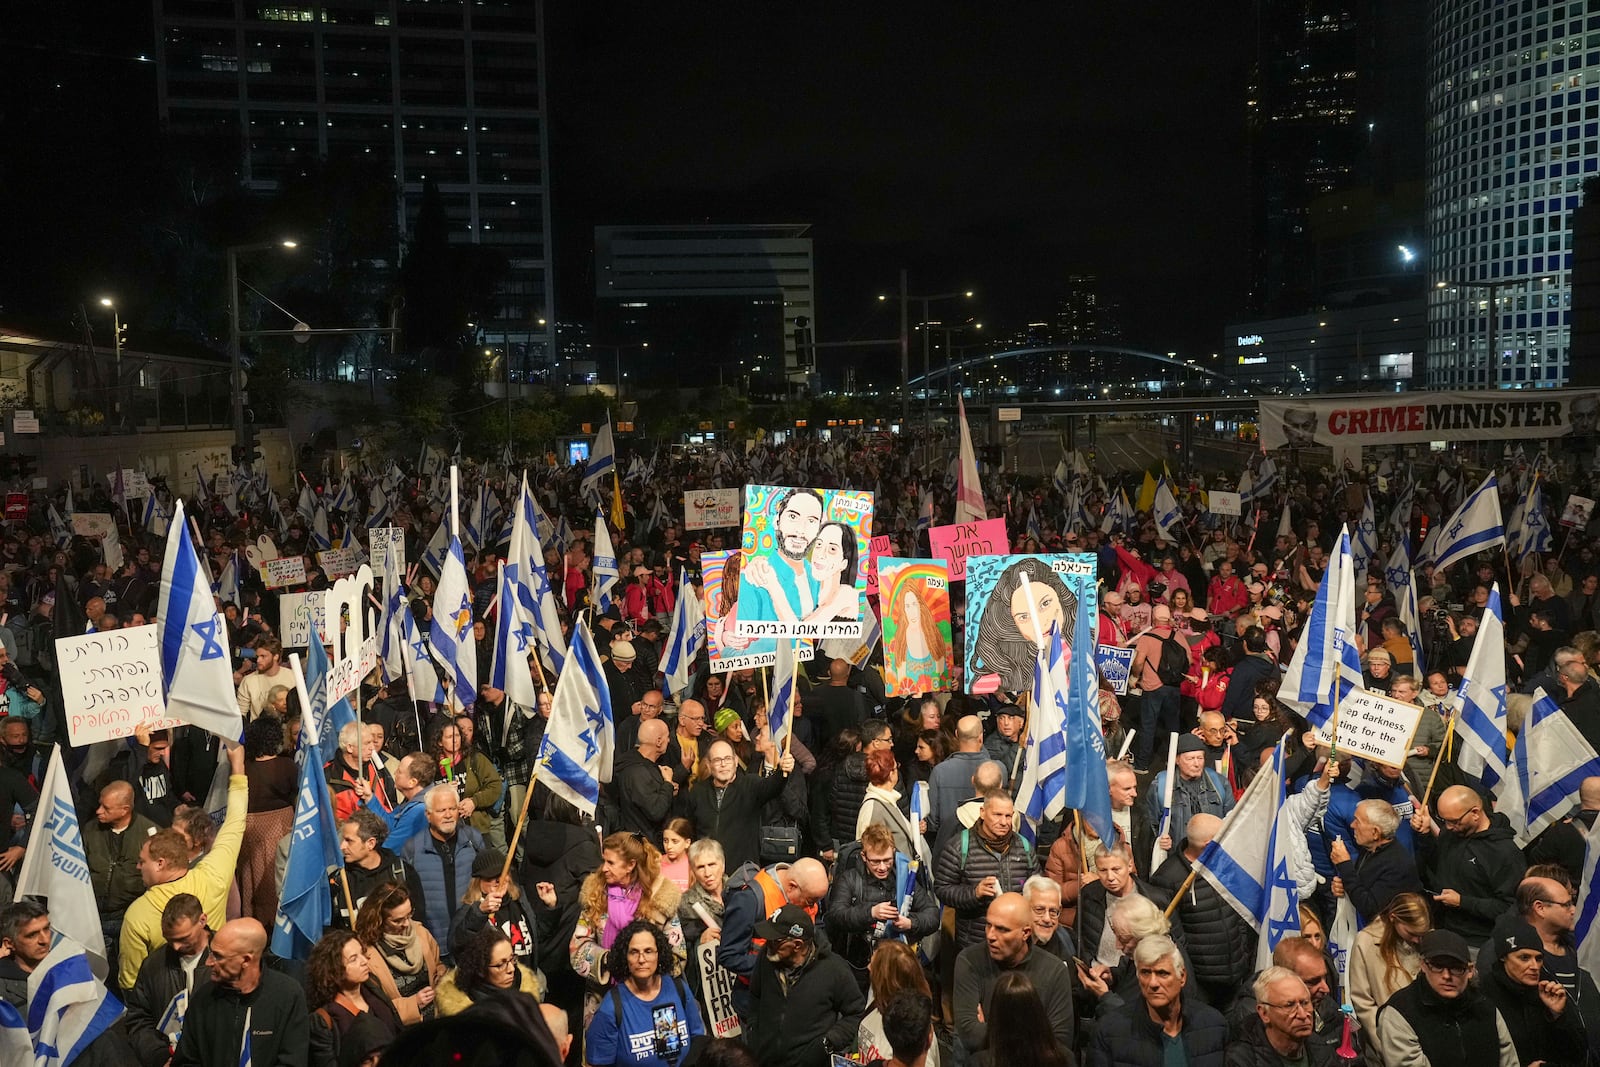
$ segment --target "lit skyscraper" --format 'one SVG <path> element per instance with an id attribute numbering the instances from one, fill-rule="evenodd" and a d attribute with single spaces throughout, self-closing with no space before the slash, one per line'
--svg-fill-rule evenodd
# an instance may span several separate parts
<path id="1" fill-rule="evenodd" d="M 1442 0 L 1433 6 L 1429 98 L 1428 176 L 1430 233 L 1427 383 L 1435 387 L 1526 388 L 1562 386 L 1569 378 L 1572 213 L 1579 207 L 1582 181 L 1600 166 L 1600 39 L 1600 4 L 1592 0 L 1524 0 L 1519 4 L 1464 0 Z"/>

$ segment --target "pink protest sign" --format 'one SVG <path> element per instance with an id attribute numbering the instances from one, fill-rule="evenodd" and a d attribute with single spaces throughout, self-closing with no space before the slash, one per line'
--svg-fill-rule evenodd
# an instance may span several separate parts
<path id="1" fill-rule="evenodd" d="M 965 581 L 967 557 L 978 555 L 1003 555 L 1009 551 L 1005 518 L 992 518 L 973 523 L 958 523 L 930 528 L 930 542 L 933 555 L 948 562 L 951 581 Z"/>

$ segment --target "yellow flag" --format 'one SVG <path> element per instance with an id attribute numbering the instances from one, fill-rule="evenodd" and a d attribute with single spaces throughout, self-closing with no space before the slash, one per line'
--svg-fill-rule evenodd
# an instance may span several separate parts
<path id="1" fill-rule="evenodd" d="M 1137 511 L 1147 511 L 1153 506 L 1158 484 L 1156 478 L 1147 470 L 1140 490 L 1137 499 L 1135 507 Z"/>
<path id="2" fill-rule="evenodd" d="M 614 528 L 621 534 L 625 531 L 625 513 L 622 496 L 620 489 L 620 481 L 614 469 L 613 471 L 613 489 L 610 512 L 610 519 Z"/>

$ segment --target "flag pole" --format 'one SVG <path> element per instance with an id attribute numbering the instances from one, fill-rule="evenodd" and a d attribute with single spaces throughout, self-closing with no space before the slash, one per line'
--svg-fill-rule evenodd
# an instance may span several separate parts
<path id="1" fill-rule="evenodd" d="M 530 769 L 530 776 L 516 824 L 507 851 L 500 877 L 503 881 L 508 877 L 524 826 L 534 793 L 537 780 L 538 761 L 535 756 Z"/>
<path id="2" fill-rule="evenodd" d="M 1190 873 L 1175 893 L 1163 912 L 1164 917 L 1170 919 L 1180 904 L 1183 894 L 1187 893 L 1195 880 L 1197 873 L 1197 869 L 1191 867 Z"/>
<path id="3" fill-rule="evenodd" d="M 345 867 L 342 863 L 339 868 L 339 876 L 349 915 L 352 929 L 354 929 L 356 917 L 356 913 Z"/>
<path id="4" fill-rule="evenodd" d="M 1452 714 L 1448 721 L 1444 738 L 1441 742 L 1422 798 L 1425 804 L 1429 802 L 1436 777 L 1444 755 L 1449 746 L 1455 728 L 1456 715 Z"/>

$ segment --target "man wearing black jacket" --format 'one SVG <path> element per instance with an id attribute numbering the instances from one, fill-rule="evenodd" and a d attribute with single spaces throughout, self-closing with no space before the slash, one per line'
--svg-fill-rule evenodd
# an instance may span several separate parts
<path id="1" fill-rule="evenodd" d="M 719 740 L 710 748 L 708 759 L 712 775 L 690 790 L 688 816 L 694 824 L 697 835 L 715 838 L 724 848 L 727 871 L 735 871 L 745 863 L 757 861 L 759 856 L 761 813 L 762 807 L 781 793 L 795 763 L 792 755 L 783 756 L 779 763 L 778 772 L 765 777 L 740 771 L 732 746 Z"/>
<path id="2" fill-rule="evenodd" d="M 762 1067 L 827 1067 L 835 1050 L 843 1053 L 853 1046 L 866 1011 L 865 1002 L 844 961 L 818 944 L 813 921 L 803 908 L 790 904 L 779 909 L 772 919 L 758 923 L 754 932 L 767 943 L 760 957 L 751 987 L 750 1045 Z"/>
<path id="3" fill-rule="evenodd" d="M 186 1015 L 183 1033 L 171 1061 L 171 1067 L 206 1067 L 240 1062 L 241 1039 L 248 1017 L 253 1064 L 306 1063 L 309 1056 L 310 1025 L 304 993 L 294 980 L 262 967 L 268 940 L 266 931 L 257 920 L 245 918 L 227 922 L 212 940 L 210 957 L 206 960 L 207 981 L 197 981 Z"/>
<path id="4" fill-rule="evenodd" d="M 1243 638 L 1246 656 L 1233 668 L 1220 710 L 1227 720 L 1242 719 L 1248 722 L 1253 721 L 1253 702 L 1259 683 L 1277 674 L 1277 668 L 1270 657 L 1264 629 L 1253 625 L 1246 629 Z"/>
<path id="5" fill-rule="evenodd" d="M 908 871 L 912 858 L 896 851 L 894 840 L 887 828 L 875 822 L 864 830 L 859 843 L 853 842 L 841 848 L 824 918 L 830 939 L 852 969 L 864 994 L 868 986 L 867 964 L 879 941 L 902 940 L 913 945 L 940 928 L 941 906 L 926 882 Z M 902 886 L 908 879 L 912 887 L 909 911 L 901 913 Z"/>
<path id="6" fill-rule="evenodd" d="M 666 723 L 655 717 L 638 723 L 636 746 L 619 754 L 614 767 L 610 788 L 618 809 L 617 829 L 643 835 L 660 849 L 663 826 L 669 814 L 678 788 L 673 779 L 672 768 L 658 764 L 667 747 L 669 732 Z"/>
<path id="7" fill-rule="evenodd" d="M 161 1024 L 174 998 L 181 992 L 192 994 L 194 987 L 204 976 L 212 938 L 201 903 L 193 894 L 180 893 L 167 902 L 161 917 L 161 929 L 166 945 L 146 958 L 132 988 L 125 996 L 127 1027 L 141 1067 L 163 1067 L 172 1055 L 171 1035 L 161 1029 Z"/>
<path id="8" fill-rule="evenodd" d="M 367 808 L 358 808 L 354 814 L 340 825 L 340 847 L 344 860 L 344 880 L 336 872 L 329 880 L 333 904 L 333 926 L 353 930 L 354 915 L 349 912 L 344 893 L 344 882 L 348 881 L 349 894 L 357 913 L 368 896 L 381 885 L 391 883 L 406 886 L 411 896 L 414 922 L 426 922 L 422 886 L 414 868 L 383 846 L 389 834 L 388 825 L 382 817 Z"/>
<path id="9" fill-rule="evenodd" d="M 1196 982 L 1209 1004 L 1225 1013 L 1252 970 L 1258 934 L 1204 878 L 1195 878 L 1183 895 L 1174 914 L 1186 936 L 1186 949 Z M 1189 818 L 1181 851 L 1171 854 L 1151 878 L 1152 884 L 1170 895 L 1183 887 L 1195 860 L 1221 829 L 1222 819 L 1202 812 Z"/>
<path id="10" fill-rule="evenodd" d="M 1438 927 L 1458 934 L 1470 944 L 1479 945 L 1488 938 L 1494 921 L 1511 907 L 1527 865 L 1504 813 L 1486 814 L 1482 797 L 1466 786 L 1452 786 L 1439 797 L 1434 818 L 1422 807 L 1412 818 L 1427 887 L 1433 891 Z"/>
<path id="11" fill-rule="evenodd" d="M 1395 841 L 1395 835 L 1399 825 L 1399 815 L 1392 804 L 1380 799 L 1368 799 L 1357 803 L 1350 827 L 1357 851 L 1354 859 L 1342 836 L 1329 844 L 1329 857 L 1338 873 L 1330 885 L 1335 897 L 1348 895 L 1363 924 L 1377 917 L 1400 892 L 1424 892 L 1413 856 Z"/>

